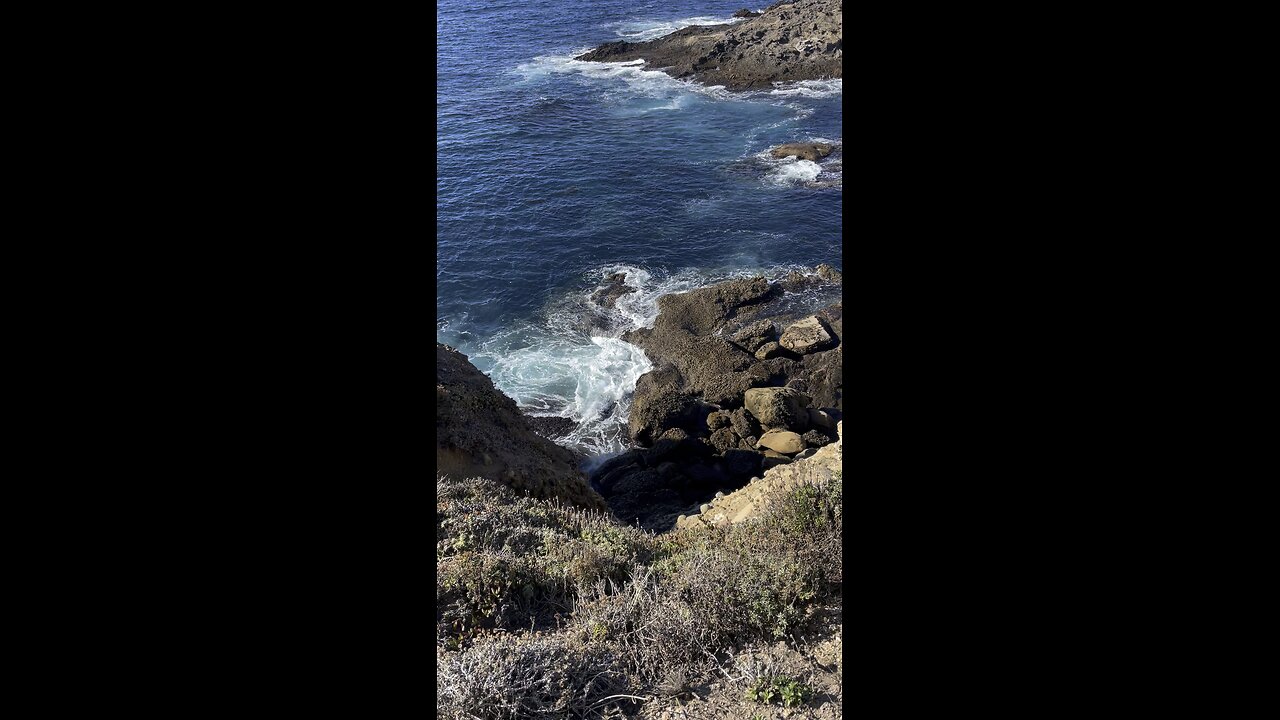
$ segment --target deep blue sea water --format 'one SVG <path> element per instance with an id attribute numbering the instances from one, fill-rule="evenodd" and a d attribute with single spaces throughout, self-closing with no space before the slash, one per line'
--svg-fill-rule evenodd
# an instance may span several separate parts
<path id="1" fill-rule="evenodd" d="M 536 413 L 573 417 L 581 428 L 561 442 L 594 454 L 616 451 L 626 444 L 624 427 L 630 389 L 649 365 L 642 352 L 617 338 L 628 329 L 653 322 L 656 297 L 733 276 L 763 274 L 772 277 L 825 262 L 841 269 L 841 194 L 839 164 L 771 160 L 764 151 L 786 141 L 842 140 L 841 81 L 817 81 L 744 94 L 682 82 L 638 64 L 582 63 L 570 58 L 607 41 L 649 39 L 687 25 L 728 21 L 737 8 L 761 9 L 767 3 L 671 1 L 573 0 L 474 2 L 443 0 L 437 3 L 437 284 L 437 340 L 458 348 L 522 406 Z M 618 272 L 636 289 L 609 312 L 595 308 L 587 299 L 607 275 Z"/>

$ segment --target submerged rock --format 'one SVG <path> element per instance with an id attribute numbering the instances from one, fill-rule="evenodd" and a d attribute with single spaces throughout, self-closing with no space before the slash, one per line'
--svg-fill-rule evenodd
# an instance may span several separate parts
<path id="1" fill-rule="evenodd" d="M 612 308 L 620 297 L 627 294 L 637 292 L 636 288 L 631 287 L 624 284 L 626 277 L 625 273 L 616 273 L 606 278 L 605 286 L 593 293 L 592 300 L 600 306 Z"/>

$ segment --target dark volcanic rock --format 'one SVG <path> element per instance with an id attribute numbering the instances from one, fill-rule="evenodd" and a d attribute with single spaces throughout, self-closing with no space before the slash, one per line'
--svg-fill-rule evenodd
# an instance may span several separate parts
<path id="1" fill-rule="evenodd" d="M 730 340 L 747 352 L 754 353 L 762 346 L 778 337 L 777 329 L 770 320 L 761 320 L 747 325 L 737 331 L 730 336 Z"/>
<path id="2" fill-rule="evenodd" d="M 761 13 L 753 12 L 748 9 L 744 8 L 738 10 L 733 13 L 733 17 L 738 18 L 748 18 L 757 17 L 761 15 Z"/>
<path id="3" fill-rule="evenodd" d="M 831 144 L 821 143 L 788 143 L 777 146 L 770 151 L 773 158 L 783 158 L 791 156 L 795 156 L 802 160 L 817 161 L 829 155 L 835 147 Z"/>
<path id="4" fill-rule="evenodd" d="M 739 436 L 730 428 L 722 428 L 717 430 L 710 436 L 709 443 L 720 455 L 738 447 L 740 440 Z"/>
<path id="5" fill-rule="evenodd" d="M 833 438 L 817 430 L 809 430 L 802 435 L 802 438 L 807 445 L 811 447 L 820 447 L 833 442 Z"/>
<path id="6" fill-rule="evenodd" d="M 708 428 L 713 431 L 724 427 L 730 426 L 731 422 L 729 413 L 722 411 L 716 411 L 708 414 L 706 423 Z"/>
<path id="7" fill-rule="evenodd" d="M 761 427 L 757 420 L 744 408 L 738 408 L 731 413 L 730 418 L 732 426 L 737 434 L 743 438 L 758 437 L 761 433 Z"/>
<path id="8" fill-rule="evenodd" d="M 466 356 L 447 346 L 437 343 L 436 440 L 436 472 L 458 478 L 485 477 L 505 484 L 538 498 L 560 498 L 582 507 L 605 510 L 605 503 L 576 468 L 581 457 L 534 432 L 527 418 L 512 400 L 495 388 L 491 380 L 471 364 Z"/>
<path id="9" fill-rule="evenodd" d="M 540 435 L 549 439 L 566 436 L 576 428 L 577 424 L 571 418 L 557 417 L 547 417 L 526 415 L 525 419 L 533 430 Z"/>
<path id="10" fill-rule="evenodd" d="M 683 391 L 683 379 L 679 371 L 667 363 L 641 376 L 637 382 L 632 406 L 629 413 L 628 422 L 630 434 L 635 441 L 643 445 L 650 445 L 666 430 L 688 424 L 697 413 L 699 402 L 691 394 Z"/>
<path id="11" fill-rule="evenodd" d="M 688 27 L 658 39 L 640 43 L 613 42 L 603 45 L 577 58 L 584 61 L 617 62 L 644 59 L 649 66 L 661 69 L 678 78 L 692 78 L 709 85 L 722 85 L 732 90 L 768 88 L 775 82 L 781 82 L 842 77 L 842 0 L 796 0 L 792 3 L 772 5 L 761 14 L 736 24 Z"/>
<path id="12" fill-rule="evenodd" d="M 629 424 L 632 438 L 642 445 L 651 442 L 655 430 L 676 426 L 691 427 L 688 421 L 698 413 L 692 398 L 701 397 L 704 402 L 729 408 L 739 405 L 746 389 L 768 383 L 769 371 L 757 359 L 724 338 L 713 334 L 721 329 L 727 321 L 745 309 L 777 296 L 776 290 L 763 277 L 721 283 L 686 293 L 664 296 L 658 299 L 659 315 L 652 329 L 628 333 L 624 339 L 643 348 L 650 358 L 664 365 L 642 376 L 637 384 Z"/>
<path id="13" fill-rule="evenodd" d="M 760 453 L 742 449 L 732 449 L 724 452 L 724 463 L 727 472 L 738 478 L 746 478 L 758 473 L 763 457 Z"/>
<path id="14" fill-rule="evenodd" d="M 604 286 L 593 294 L 592 300 L 603 307 L 613 307 L 618 299 L 623 295 L 636 292 L 635 288 L 624 285 L 626 275 L 623 273 L 615 273 L 607 278 Z"/>

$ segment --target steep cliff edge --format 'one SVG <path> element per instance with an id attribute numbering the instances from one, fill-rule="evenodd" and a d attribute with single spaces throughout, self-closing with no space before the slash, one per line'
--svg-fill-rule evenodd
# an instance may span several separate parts
<path id="1" fill-rule="evenodd" d="M 559 498 L 579 507 L 607 511 L 604 499 L 591 489 L 585 477 L 577 468 L 579 458 L 572 452 L 537 434 L 512 400 L 495 388 L 491 380 L 471 364 L 466 355 L 437 342 L 436 434 L 436 473 L 458 478 L 483 477 L 497 481 L 536 498 Z"/>

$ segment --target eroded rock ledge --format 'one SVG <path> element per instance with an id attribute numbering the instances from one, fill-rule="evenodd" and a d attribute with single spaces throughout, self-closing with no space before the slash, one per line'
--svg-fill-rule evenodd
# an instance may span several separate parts
<path id="1" fill-rule="evenodd" d="M 795 0 L 773 4 L 762 13 L 736 24 L 687 27 L 663 37 L 642 43 L 615 42 L 607 43 L 577 58 L 585 61 L 620 62 L 644 59 L 648 65 L 678 78 L 693 79 L 708 85 L 721 85 L 732 90 L 767 89 L 775 82 L 842 78 L 842 0 Z"/>

